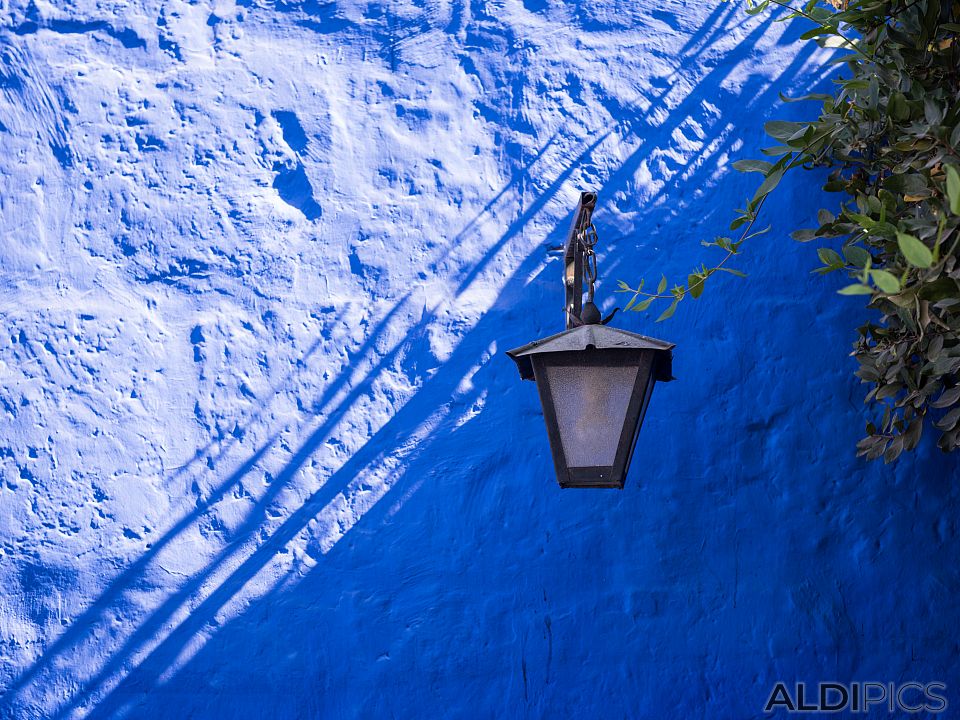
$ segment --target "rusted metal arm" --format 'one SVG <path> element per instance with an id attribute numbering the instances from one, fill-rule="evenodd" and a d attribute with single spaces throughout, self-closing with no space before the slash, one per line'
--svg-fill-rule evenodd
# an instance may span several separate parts
<path id="1" fill-rule="evenodd" d="M 597 200 L 596 192 L 582 192 L 573 219 L 564 250 L 564 275 L 566 328 L 570 329 L 579 325 L 583 307 L 583 287 L 585 250 L 581 242 L 584 230 L 590 226 L 592 216 Z"/>

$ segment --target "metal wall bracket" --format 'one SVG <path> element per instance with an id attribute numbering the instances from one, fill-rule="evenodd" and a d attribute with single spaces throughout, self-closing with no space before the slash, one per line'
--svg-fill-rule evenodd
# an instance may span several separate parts
<path id="1" fill-rule="evenodd" d="M 563 276 L 565 291 L 565 306 L 566 328 L 570 329 L 579 325 L 583 302 L 584 254 L 584 249 L 580 240 L 586 228 L 590 226 L 592 216 L 597 200 L 596 193 L 582 191 L 565 245 Z"/>

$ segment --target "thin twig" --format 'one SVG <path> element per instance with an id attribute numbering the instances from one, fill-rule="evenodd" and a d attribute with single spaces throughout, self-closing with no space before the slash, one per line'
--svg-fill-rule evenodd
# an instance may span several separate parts
<path id="1" fill-rule="evenodd" d="M 747 225 L 740 237 L 739 243 L 743 242 L 747 237 L 751 229 L 759 217 L 760 211 L 768 195 L 764 195 L 753 212 L 753 216 Z M 675 299 L 676 296 L 671 294 L 653 293 L 647 293 L 640 290 L 635 290 L 634 296 L 642 296 L 646 298 L 659 299 Z M 718 263 L 707 272 L 714 272 L 723 266 L 730 258 L 739 253 L 729 250 L 719 263 Z M 704 283 L 707 277 L 702 277 L 695 283 L 685 290 L 685 294 L 690 292 Z"/>
<path id="2" fill-rule="evenodd" d="M 847 36 L 840 32 L 839 27 L 835 28 L 831 28 L 804 11 L 794 7 L 787 2 L 780 0 L 767 0 L 767 1 L 786 9 L 790 10 L 819 26 L 830 30 L 843 40 L 850 48 L 869 60 L 873 61 L 873 57 L 864 52 Z"/>

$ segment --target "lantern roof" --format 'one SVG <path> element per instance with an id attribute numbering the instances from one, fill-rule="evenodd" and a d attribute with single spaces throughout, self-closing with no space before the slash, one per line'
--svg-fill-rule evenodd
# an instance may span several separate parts
<path id="1" fill-rule="evenodd" d="M 655 363 L 654 378 L 658 381 L 668 381 L 673 380 L 671 367 L 673 343 L 614 328 L 599 324 L 586 324 L 532 342 L 505 353 L 516 362 L 522 378 L 532 380 L 534 376 L 531 356 L 546 353 L 585 351 L 589 349 L 604 350 L 652 350 L 658 352 L 659 362 Z"/>

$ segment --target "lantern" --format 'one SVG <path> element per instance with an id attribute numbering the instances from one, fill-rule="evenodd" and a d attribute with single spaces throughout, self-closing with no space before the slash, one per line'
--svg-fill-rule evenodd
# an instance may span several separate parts
<path id="1" fill-rule="evenodd" d="M 596 265 L 593 251 L 596 235 L 590 219 L 597 195 L 583 193 L 575 215 L 565 254 L 564 282 L 567 289 L 567 330 L 506 352 L 516 362 L 522 379 L 534 380 L 537 384 L 558 481 L 561 487 L 623 488 L 638 434 L 656 381 L 670 381 L 673 344 L 606 326 L 612 315 L 602 321 L 593 300 L 593 285 L 596 278 Z M 589 300 L 583 306 L 581 288 L 584 274 L 589 284 Z"/>

